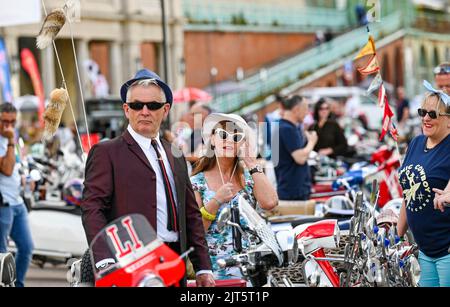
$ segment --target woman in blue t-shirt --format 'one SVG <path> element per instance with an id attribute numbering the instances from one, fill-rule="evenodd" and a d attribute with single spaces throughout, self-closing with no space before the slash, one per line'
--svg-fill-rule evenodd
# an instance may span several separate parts
<path id="1" fill-rule="evenodd" d="M 445 94 L 434 91 L 427 94 L 418 112 L 422 119 L 423 134 L 413 139 L 409 146 L 405 159 L 399 173 L 399 179 L 403 189 L 403 196 L 404 200 L 401 210 L 398 226 L 399 235 L 403 236 L 409 226 L 419 247 L 419 261 L 421 269 L 421 276 L 419 284 L 422 287 L 450 286 L 450 208 L 446 208 L 442 211 L 434 205 L 435 189 L 444 190 L 450 180 L 450 101 Z"/>

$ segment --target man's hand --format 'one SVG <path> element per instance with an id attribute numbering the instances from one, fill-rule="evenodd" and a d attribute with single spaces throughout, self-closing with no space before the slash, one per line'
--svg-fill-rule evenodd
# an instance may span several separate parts
<path id="1" fill-rule="evenodd" d="M 312 132 L 306 131 L 305 130 L 305 134 L 308 141 L 309 142 L 313 145 L 315 146 L 317 144 L 318 140 L 318 136 L 316 132 L 317 131 L 310 131 Z"/>
<path id="2" fill-rule="evenodd" d="M 211 274 L 205 273 L 207 274 L 200 274 L 196 276 L 196 281 L 197 287 L 215 287 L 215 281 L 213 275 Z"/>
<path id="3" fill-rule="evenodd" d="M 435 193 L 434 204 L 434 208 L 443 212 L 445 211 L 445 207 L 444 205 L 445 203 L 449 204 L 450 202 L 450 191 L 445 191 L 438 189 L 434 188 L 433 190 Z"/>
<path id="4" fill-rule="evenodd" d="M 3 136 L 8 139 L 9 142 L 12 143 L 14 142 L 14 127 L 12 126 L 8 126 L 3 129 Z"/>

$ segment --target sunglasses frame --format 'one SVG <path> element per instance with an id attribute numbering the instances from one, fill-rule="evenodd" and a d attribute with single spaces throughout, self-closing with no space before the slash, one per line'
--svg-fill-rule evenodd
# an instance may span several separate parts
<path id="1" fill-rule="evenodd" d="M 3 125 L 8 124 L 14 126 L 16 125 L 17 121 L 17 120 L 12 121 L 4 120 L 0 120 L 0 123 Z"/>
<path id="2" fill-rule="evenodd" d="M 168 102 L 164 102 L 152 101 L 150 102 L 126 102 L 126 103 L 129 107 L 131 109 L 135 111 L 139 111 L 143 110 L 144 106 L 146 106 L 148 110 L 153 111 L 159 110 L 164 107 L 167 103 Z M 135 108 L 132 106 L 136 106 L 137 105 L 142 105 L 142 107 L 140 108 Z M 156 106 L 154 105 L 158 105 L 158 108 L 150 107 L 151 106 Z"/>
<path id="3" fill-rule="evenodd" d="M 419 108 L 417 111 L 419 116 L 422 118 L 426 117 L 427 113 L 431 119 L 436 119 L 440 116 L 450 116 L 450 113 L 439 113 L 434 110 L 430 111 L 425 110 L 427 109 Z M 423 115 L 420 113 L 424 112 Z M 432 116 L 431 115 L 431 114 L 436 114 Z"/>
<path id="4" fill-rule="evenodd" d="M 244 132 L 240 132 L 232 133 L 229 132 L 224 129 L 220 128 L 216 128 L 214 132 L 215 135 L 218 135 L 219 132 L 225 132 L 226 138 L 220 137 L 220 139 L 225 140 L 226 140 L 230 139 L 230 135 L 232 141 L 237 144 L 241 142 L 245 139 L 245 134 Z M 235 141 L 233 137 L 237 135 L 239 136 L 243 136 L 242 137 L 239 141 Z"/>

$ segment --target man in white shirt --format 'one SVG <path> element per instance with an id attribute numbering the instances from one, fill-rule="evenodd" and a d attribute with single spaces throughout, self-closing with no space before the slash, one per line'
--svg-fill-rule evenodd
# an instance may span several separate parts
<path id="1" fill-rule="evenodd" d="M 16 286 L 20 287 L 24 287 L 25 276 L 31 260 L 33 248 L 33 244 L 28 221 L 28 214 L 27 209 L 21 196 L 21 177 L 19 174 L 19 165 L 16 161 L 15 144 L 15 134 L 14 129 L 17 117 L 17 112 L 14 106 L 9 103 L 0 104 L 0 194 L 2 194 L 3 201 L 0 205 L 0 253 L 6 253 L 8 245 L 8 237 L 10 236 L 16 244 L 18 251 L 16 255 L 16 265 L 17 277 Z"/>
<path id="2" fill-rule="evenodd" d="M 188 175 L 184 157 L 173 147 L 159 135 L 160 127 L 163 120 L 169 113 L 173 101 L 171 89 L 154 73 L 145 69 L 138 72 L 135 77 L 124 84 L 121 89 L 124 111 L 129 123 L 127 130 L 123 135 L 115 139 L 98 144 L 91 149 L 86 166 L 86 174 L 82 205 L 83 215 L 83 223 L 89 244 L 100 230 L 114 219 L 127 214 L 135 213 L 144 215 L 156 231 L 159 238 L 177 252 L 182 253 L 189 247 L 195 247 L 190 257 L 194 267 L 198 286 L 215 286 L 201 217 Z"/>

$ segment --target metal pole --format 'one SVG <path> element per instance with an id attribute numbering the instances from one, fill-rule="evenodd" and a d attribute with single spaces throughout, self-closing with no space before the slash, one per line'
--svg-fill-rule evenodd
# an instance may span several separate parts
<path id="1" fill-rule="evenodd" d="M 168 67 L 167 44 L 167 24 L 165 8 L 165 0 L 160 0 L 162 17 L 163 43 L 163 80 L 168 84 L 169 84 Z"/>
<path id="2" fill-rule="evenodd" d="M 165 0 L 160 0 L 162 21 L 163 41 L 162 49 L 163 51 L 163 81 L 170 86 L 168 70 L 168 66 L 167 45 L 167 24 L 165 6 Z M 162 123 L 162 130 L 167 129 L 169 129 L 170 125 L 170 113 L 169 113 L 165 122 Z"/>

